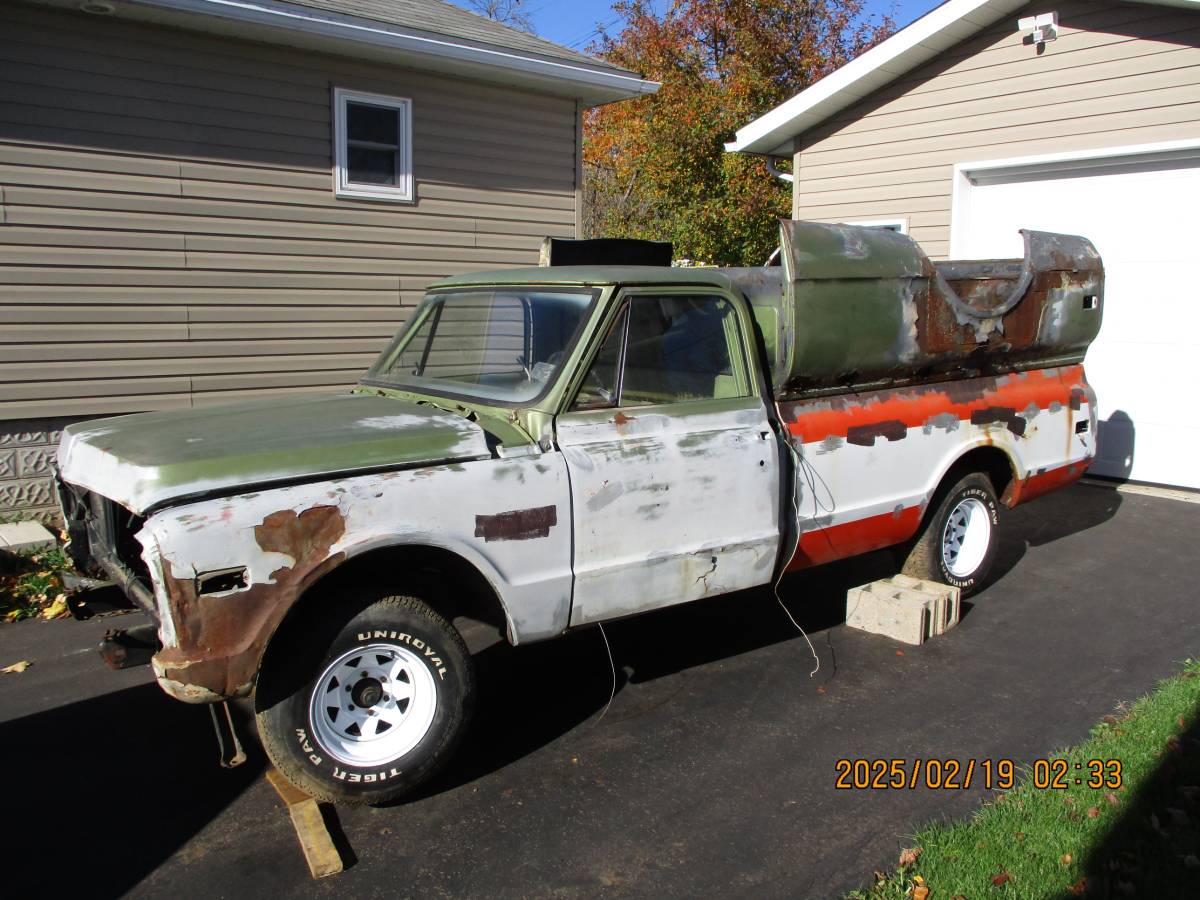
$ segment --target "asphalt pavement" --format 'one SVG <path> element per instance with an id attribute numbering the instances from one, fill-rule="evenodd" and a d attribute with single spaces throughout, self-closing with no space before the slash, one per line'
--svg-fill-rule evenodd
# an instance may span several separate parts
<path id="1" fill-rule="evenodd" d="M 987 794 L 982 790 L 837 790 L 837 759 L 1036 759 L 1082 739 L 1099 717 L 1146 692 L 1200 649 L 1196 555 L 1200 505 L 1079 485 L 1007 514 L 996 583 L 965 605 L 960 626 L 918 648 L 844 627 L 845 589 L 889 573 L 890 558 L 882 553 L 788 578 L 781 595 L 810 636 L 821 663 L 816 676 L 808 647 L 768 591 L 746 592 L 614 623 L 607 630 L 617 665 L 617 694 L 602 719 L 612 681 L 603 641 L 594 628 L 529 648 L 492 647 L 481 655 L 479 711 L 460 757 L 421 796 L 389 808 L 339 808 L 326 815 L 349 863 L 344 874 L 311 881 L 287 815 L 265 778 L 266 763 L 253 741 L 248 709 L 240 710 L 250 761 L 238 769 L 221 770 L 207 710 L 171 701 L 154 685 L 148 668 L 109 672 L 93 650 L 106 628 L 135 625 L 137 615 L 87 621 L 27 622 L 0 628 L 0 666 L 28 658 L 34 665 L 20 675 L 0 675 L 0 762 L 3 768 L 4 892 L 12 897 L 80 889 L 95 897 L 438 897 L 679 896 L 836 897 L 867 882 L 873 869 L 891 869 L 908 835 L 930 818 L 966 816 Z"/>

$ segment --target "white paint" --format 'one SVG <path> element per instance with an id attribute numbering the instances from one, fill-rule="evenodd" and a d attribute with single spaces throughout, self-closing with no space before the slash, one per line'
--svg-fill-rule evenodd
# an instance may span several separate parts
<path id="1" fill-rule="evenodd" d="M 1196 379 L 1192 367 L 1200 352 L 1200 294 L 1191 275 L 1196 231 L 1195 211 L 1200 208 L 1200 140 L 981 163 L 965 163 L 956 167 L 951 254 L 954 258 L 989 258 L 1021 255 L 1018 227 L 1081 234 L 1093 241 L 1103 258 L 1106 274 L 1102 330 L 1086 356 L 1087 377 L 1097 392 L 1101 423 L 1095 474 L 1200 488 L 1192 450 L 1200 439 L 1200 426 L 1181 412 L 1195 405 L 1190 395 Z"/>
<path id="2" fill-rule="evenodd" d="M 151 516 L 138 536 L 151 572 L 162 618 L 164 646 L 174 646 L 176 632 L 161 573 L 167 565 L 176 577 L 237 565 L 246 565 L 248 585 L 270 583 L 273 571 L 292 563 L 287 555 L 263 551 L 256 541 L 255 527 L 280 510 L 304 511 L 313 507 L 336 505 L 344 517 L 345 532 L 330 553 L 345 552 L 347 559 L 383 547 L 395 545 L 440 547 L 455 553 L 477 568 L 492 585 L 504 604 L 514 642 L 553 637 L 566 629 L 571 591 L 571 527 L 566 466 L 560 453 L 540 456 L 508 460 L 488 460 L 315 482 L 172 507 Z M 490 541 L 476 536 L 477 516 L 555 505 L 558 521 L 544 538 Z"/>
<path id="3" fill-rule="evenodd" d="M 615 423 L 616 410 L 568 413 L 558 418 L 558 437 L 570 471 L 575 538 L 574 565 L 576 578 L 570 624 L 593 622 L 770 582 L 778 556 L 780 493 L 778 447 L 761 400 L 756 397 L 702 403 L 710 409 L 720 402 L 722 410 L 689 414 L 687 403 L 622 409 L 623 423 Z"/>
<path id="4" fill-rule="evenodd" d="M 848 221 L 841 224 L 865 227 L 873 227 L 886 229 L 895 231 L 901 234 L 908 234 L 908 218 L 896 218 L 892 219 L 860 220 Z"/>
<path id="5" fill-rule="evenodd" d="M 725 145 L 726 151 L 774 155 L 791 155 L 796 137 L 926 62 L 935 58 L 1025 5 L 1029 0 L 948 0 L 927 14 L 803 91 L 739 129 L 734 140 Z M 1136 0 L 1153 5 L 1199 8 L 1200 0 Z"/>
<path id="6" fill-rule="evenodd" d="M 412 103 L 410 99 L 348 90 L 338 87 L 333 92 L 334 146 L 335 154 L 333 180 L 335 196 L 342 198 L 380 200 L 409 203 L 415 202 L 413 176 L 412 145 Z M 349 177 L 348 160 L 347 103 L 358 103 L 397 111 L 398 119 L 396 185 L 370 185 L 352 182 Z"/>
<path id="7" fill-rule="evenodd" d="M 872 447 L 842 442 L 833 451 L 821 440 L 798 445 L 805 467 L 810 471 L 816 491 L 803 484 L 799 505 L 802 531 L 842 524 L 925 503 L 953 464 L 975 447 L 996 446 L 1012 459 L 1018 477 L 1087 460 L 1094 452 L 1090 429 L 1082 434 L 1075 434 L 1075 422 L 1089 420 L 1090 408 L 1085 402 L 1077 412 L 1064 403 L 1055 412 L 1045 408 L 1029 418 L 1024 435 L 1016 436 L 1003 424 L 974 425 L 967 419 L 957 419 L 957 427 L 911 427 L 899 442 L 877 437 Z"/>

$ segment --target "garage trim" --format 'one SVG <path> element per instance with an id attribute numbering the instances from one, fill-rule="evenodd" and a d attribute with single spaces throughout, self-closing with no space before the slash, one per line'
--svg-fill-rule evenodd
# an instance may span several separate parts
<path id="1" fill-rule="evenodd" d="M 970 188 L 975 185 L 1011 180 L 1024 175 L 1043 178 L 1059 173 L 1077 172 L 1082 169 L 1096 169 L 1096 173 L 1154 162 L 1200 158 L 1200 138 L 1122 146 L 1002 159 L 957 163 L 953 168 L 949 258 L 960 259 L 967 242 L 966 230 L 969 220 Z"/>

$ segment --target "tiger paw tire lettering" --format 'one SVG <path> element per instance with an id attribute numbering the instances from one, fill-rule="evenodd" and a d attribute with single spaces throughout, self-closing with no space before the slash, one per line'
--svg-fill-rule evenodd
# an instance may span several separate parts
<path id="1" fill-rule="evenodd" d="M 270 656 L 260 677 L 257 722 L 268 757 L 285 776 L 312 797 L 330 802 L 381 803 L 398 799 L 432 777 L 453 753 L 467 725 L 474 697 L 474 675 L 468 651 L 457 631 L 425 602 L 412 596 L 381 596 L 353 615 L 326 613 L 298 626 L 311 635 L 321 634 L 321 652 L 292 655 L 286 645 Z"/>
<path id="2" fill-rule="evenodd" d="M 986 585 L 996 555 L 999 521 L 999 504 L 990 480 L 986 475 L 975 471 L 955 482 L 941 497 L 909 552 L 902 568 L 905 574 L 958 587 L 963 597 L 973 595 Z"/>

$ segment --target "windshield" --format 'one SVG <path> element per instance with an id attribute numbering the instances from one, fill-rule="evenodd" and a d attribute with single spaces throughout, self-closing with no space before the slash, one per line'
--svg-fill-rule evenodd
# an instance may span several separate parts
<path id="1" fill-rule="evenodd" d="M 532 401 L 540 396 L 568 352 L 598 291 L 587 289 L 559 289 L 508 287 L 431 293 L 368 373 L 367 381 L 409 388 L 461 395 L 507 403 Z"/>

